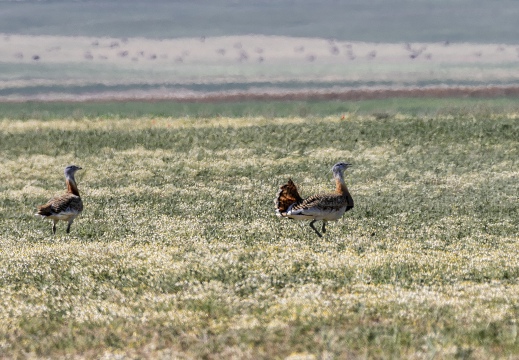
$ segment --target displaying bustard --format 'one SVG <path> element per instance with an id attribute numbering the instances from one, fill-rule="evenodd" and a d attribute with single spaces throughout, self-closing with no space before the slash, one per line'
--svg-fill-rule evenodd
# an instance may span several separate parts
<path id="1" fill-rule="evenodd" d="M 349 192 L 344 180 L 344 172 L 351 164 L 340 162 L 333 166 L 332 170 L 336 185 L 336 191 L 333 193 L 320 194 L 314 195 L 304 199 L 300 196 L 296 187 L 290 178 L 286 184 L 281 186 L 274 201 L 275 202 L 276 214 L 279 217 L 285 217 L 297 220 L 311 220 L 310 225 L 319 237 L 323 237 L 314 226 L 315 221 L 322 220 L 322 233 L 326 233 L 326 222 L 338 220 L 346 211 L 351 210 L 354 206 L 354 202 L 352 197 Z"/>
<path id="2" fill-rule="evenodd" d="M 45 205 L 39 206 L 36 215 L 53 220 L 54 224 L 52 229 L 54 235 L 56 232 L 56 223 L 60 220 L 69 222 L 66 231 L 69 234 L 71 225 L 76 217 L 83 211 L 83 205 L 77 186 L 74 175 L 75 175 L 76 171 L 83 168 L 73 165 L 71 165 L 66 167 L 64 171 L 67 188 L 67 192 L 60 196 L 50 199 Z"/>

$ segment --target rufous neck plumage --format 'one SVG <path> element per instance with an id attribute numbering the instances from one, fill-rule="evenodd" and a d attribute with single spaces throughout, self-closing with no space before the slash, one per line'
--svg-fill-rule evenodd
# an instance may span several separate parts
<path id="1" fill-rule="evenodd" d="M 336 183 L 336 192 L 346 198 L 349 206 L 353 207 L 353 199 L 350 194 L 345 182 L 343 172 L 337 171 L 338 172 L 334 172 L 334 176 Z"/>
<path id="2" fill-rule="evenodd" d="M 71 193 L 77 196 L 80 196 L 77 186 L 74 176 L 68 176 L 66 177 L 67 191 L 69 193 Z"/>

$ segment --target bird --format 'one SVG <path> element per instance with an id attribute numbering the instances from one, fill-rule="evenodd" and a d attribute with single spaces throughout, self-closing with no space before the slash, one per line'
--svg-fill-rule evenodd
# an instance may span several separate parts
<path id="1" fill-rule="evenodd" d="M 322 233 L 326 233 L 326 223 L 329 221 L 335 221 L 342 217 L 344 213 L 350 210 L 354 207 L 354 202 L 351 196 L 344 180 L 344 171 L 352 165 L 344 162 L 338 162 L 332 167 L 332 171 L 336 184 L 336 188 L 335 192 L 314 195 L 304 199 L 300 195 L 294 182 L 290 179 L 284 185 L 280 186 L 279 190 L 274 199 L 276 214 L 280 219 L 284 217 L 297 220 L 312 220 L 309 224 L 318 236 L 322 238 L 322 234 L 314 227 L 314 222 L 322 220 Z"/>
<path id="2" fill-rule="evenodd" d="M 34 215 L 53 220 L 53 225 L 52 230 L 54 235 L 56 232 L 56 224 L 60 220 L 69 222 L 66 231 L 68 234 L 74 219 L 83 211 L 83 205 L 74 176 L 77 171 L 82 169 L 81 167 L 74 165 L 70 165 L 65 168 L 64 172 L 67 189 L 66 193 L 53 198 L 43 205 L 37 207 L 38 212 Z"/>

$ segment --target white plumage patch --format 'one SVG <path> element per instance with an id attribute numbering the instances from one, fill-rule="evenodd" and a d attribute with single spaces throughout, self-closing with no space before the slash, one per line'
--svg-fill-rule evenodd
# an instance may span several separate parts
<path id="1" fill-rule="evenodd" d="M 59 213 L 53 213 L 49 215 L 34 214 L 37 216 L 39 216 L 45 219 L 45 218 L 49 219 L 58 220 L 68 221 L 69 219 L 77 217 L 79 214 L 79 212 L 75 210 L 68 209 L 65 211 L 63 211 Z"/>

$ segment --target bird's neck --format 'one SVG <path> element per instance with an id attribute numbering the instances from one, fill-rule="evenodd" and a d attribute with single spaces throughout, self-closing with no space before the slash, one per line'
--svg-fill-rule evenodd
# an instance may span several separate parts
<path id="1" fill-rule="evenodd" d="M 334 174 L 334 176 L 336 183 L 336 192 L 346 198 L 348 203 L 351 206 L 353 206 L 353 199 L 350 194 L 345 182 L 344 177 L 345 176 L 341 173 L 339 172 Z"/>
<path id="2" fill-rule="evenodd" d="M 347 187 L 345 183 L 343 174 L 339 172 L 335 172 L 337 173 L 334 173 L 334 176 L 336 184 L 336 189 L 337 193 L 342 194 L 343 194 L 348 191 Z"/>
<path id="3" fill-rule="evenodd" d="M 77 196 L 80 196 L 74 177 L 70 177 L 70 176 L 66 178 L 67 190 L 68 193 L 71 193 Z"/>

